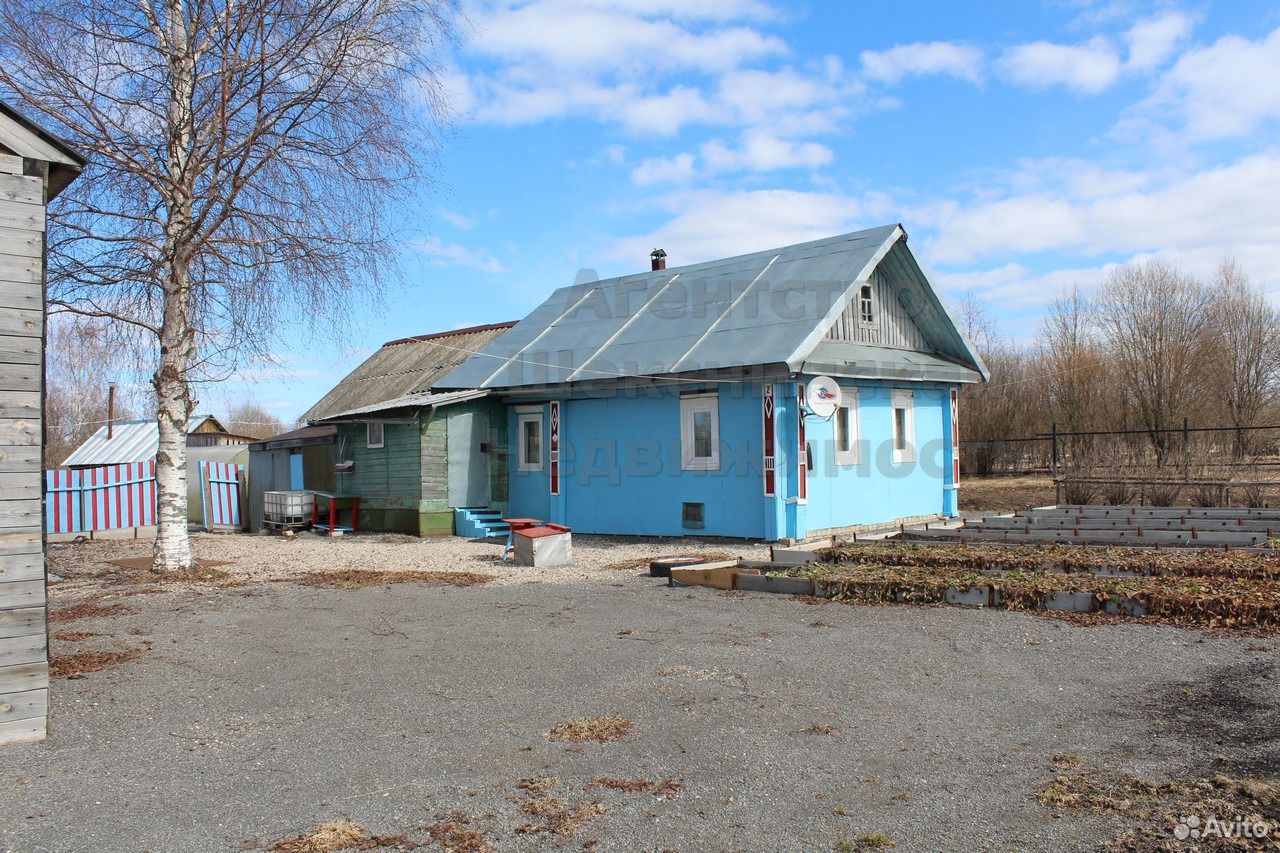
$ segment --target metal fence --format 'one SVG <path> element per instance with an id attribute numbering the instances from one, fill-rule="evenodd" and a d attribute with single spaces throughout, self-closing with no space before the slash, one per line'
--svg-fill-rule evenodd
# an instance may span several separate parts
<path id="1" fill-rule="evenodd" d="M 156 496 L 155 461 L 150 461 L 81 469 L 61 468 L 45 471 L 45 531 L 51 534 L 72 534 L 150 526 L 156 524 Z M 201 515 L 204 529 L 239 529 L 241 525 L 241 482 L 247 466 L 234 464 L 200 461 L 195 472 L 199 478 Z"/>
<path id="2" fill-rule="evenodd" d="M 156 490 L 154 461 L 80 469 L 61 468 L 45 471 L 45 528 L 47 533 L 79 533 L 155 525 Z"/>

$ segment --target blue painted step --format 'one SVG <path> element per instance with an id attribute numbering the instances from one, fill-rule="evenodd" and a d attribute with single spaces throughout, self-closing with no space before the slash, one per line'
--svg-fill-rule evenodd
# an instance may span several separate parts
<path id="1" fill-rule="evenodd" d="M 500 512 L 486 507 L 460 507 L 454 509 L 454 535 L 470 538 L 506 538 L 509 533 L 509 525 L 502 521 Z"/>

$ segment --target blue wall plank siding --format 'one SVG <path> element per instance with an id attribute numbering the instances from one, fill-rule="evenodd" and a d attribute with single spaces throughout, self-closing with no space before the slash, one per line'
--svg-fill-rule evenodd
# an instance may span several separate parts
<path id="1" fill-rule="evenodd" d="M 812 458 L 805 504 L 798 503 L 797 383 L 777 382 L 776 496 L 764 496 L 762 386 L 758 383 L 715 383 L 719 421 L 720 461 L 718 470 L 682 470 L 680 387 L 621 392 L 599 397 L 563 399 L 561 419 L 561 495 L 551 496 L 547 457 L 540 471 L 520 471 L 514 450 L 509 463 L 511 514 L 561 522 L 580 532 L 661 536 L 706 535 L 765 539 L 798 538 L 827 529 L 888 522 L 907 517 L 943 513 L 943 473 L 948 467 L 949 385 L 845 381 L 841 386 L 857 392 L 860 459 L 856 465 L 836 464 L 834 421 L 809 415 L 804 422 Z M 892 405 L 894 389 L 912 391 L 915 460 L 893 462 Z M 684 503 L 704 504 L 704 527 L 686 528 L 681 514 Z M 515 405 L 508 413 L 510 435 L 517 435 Z M 548 407 L 542 404 L 544 435 L 549 434 Z"/>

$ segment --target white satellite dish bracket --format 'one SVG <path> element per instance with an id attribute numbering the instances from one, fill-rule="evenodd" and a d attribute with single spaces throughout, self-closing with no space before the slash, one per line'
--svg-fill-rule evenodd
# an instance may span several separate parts
<path id="1" fill-rule="evenodd" d="M 842 390 L 838 383 L 831 377 L 823 375 L 815 377 L 809 381 L 805 392 L 806 407 L 811 414 L 824 419 L 831 417 L 842 402 Z"/>

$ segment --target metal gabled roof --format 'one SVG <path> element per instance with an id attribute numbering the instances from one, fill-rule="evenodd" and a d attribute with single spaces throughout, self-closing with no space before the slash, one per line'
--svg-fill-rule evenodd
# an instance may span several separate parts
<path id="1" fill-rule="evenodd" d="M 315 422 L 332 418 L 375 407 L 385 407 L 388 402 L 412 395 L 428 393 L 439 378 L 452 370 L 472 355 L 495 341 L 514 326 L 514 321 L 466 328 L 391 341 L 385 344 L 348 375 L 301 416 L 304 421 Z"/>
<path id="2" fill-rule="evenodd" d="M 148 461 L 155 458 L 158 447 L 158 425 L 154 419 L 140 420 L 115 421 L 111 429 L 111 438 L 107 439 L 108 429 L 106 425 L 102 426 L 63 461 L 62 467 L 98 466 Z"/>
<path id="3" fill-rule="evenodd" d="M 981 361 L 956 328 L 928 278 L 906 249 L 906 234 L 900 225 L 890 225 L 747 255 L 561 288 L 504 336 L 436 383 L 437 388 L 513 388 L 634 376 L 689 374 L 719 369 L 776 366 L 798 373 L 851 299 L 853 290 L 883 264 L 895 287 L 913 292 L 914 320 L 942 361 L 955 361 L 985 374 Z"/>

